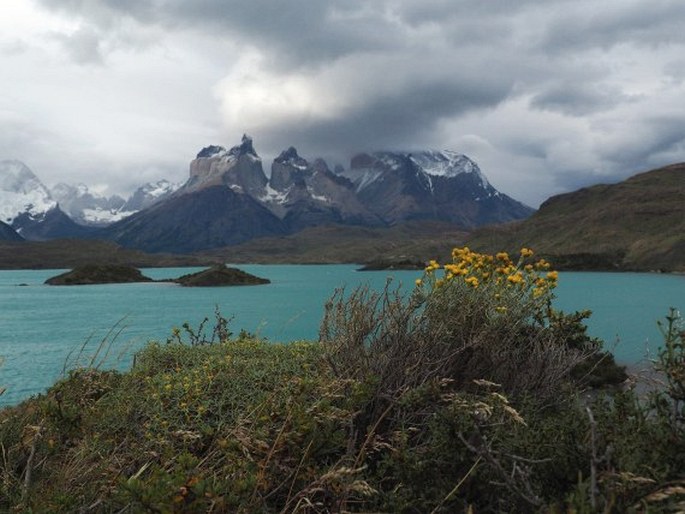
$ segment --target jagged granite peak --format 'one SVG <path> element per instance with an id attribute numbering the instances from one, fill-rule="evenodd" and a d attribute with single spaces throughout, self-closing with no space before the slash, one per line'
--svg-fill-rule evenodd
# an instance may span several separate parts
<path id="1" fill-rule="evenodd" d="M 280 154 L 272 163 L 269 185 L 271 189 L 280 193 L 287 192 L 294 193 L 293 188 L 306 188 L 306 178 L 312 175 L 312 170 L 309 165 L 308 161 L 298 155 L 297 150 L 291 146 Z M 277 201 L 283 202 L 287 199 L 281 195 L 276 195 L 270 194 L 273 198 L 278 197 Z"/>
<path id="2" fill-rule="evenodd" d="M 262 161 L 254 149 L 252 138 L 247 135 L 243 135 L 240 145 L 236 145 L 227 151 L 223 147 L 214 145 L 206 147 L 198 153 L 198 157 L 191 162 L 189 180 L 179 189 L 178 193 L 183 194 L 198 191 L 204 188 L 222 185 L 226 186 L 237 192 L 245 193 L 255 197 L 263 196 L 267 180 L 262 167 Z"/>
<path id="3" fill-rule="evenodd" d="M 357 199 L 351 182 L 345 178 L 334 174 L 323 159 L 317 159 L 311 164 L 299 155 L 294 147 L 290 147 L 279 155 L 272 163 L 271 175 L 266 195 L 260 199 L 269 207 L 272 212 L 284 220 L 289 231 L 297 231 L 307 227 L 335 223 L 378 226 L 383 223 L 365 207 Z"/>
<path id="4" fill-rule="evenodd" d="M 241 141 L 241 144 L 233 147 L 229 150 L 229 154 L 238 157 L 244 155 L 249 155 L 254 157 L 260 159 L 253 146 L 253 140 L 248 134 L 243 134 Z"/>
<path id="5" fill-rule="evenodd" d="M 31 217 L 40 217 L 50 210 L 57 206 L 57 202 L 52 198 L 48 189 L 32 171 L 23 163 L 17 160 L 5 160 L 0 162 L 0 220 L 11 225 L 20 216 L 25 214 Z"/>
<path id="6" fill-rule="evenodd" d="M 289 165 L 299 169 L 306 169 L 309 165 L 306 159 L 299 156 L 297 150 L 292 146 L 285 150 L 276 158 L 274 162 L 281 164 L 289 164 Z"/>

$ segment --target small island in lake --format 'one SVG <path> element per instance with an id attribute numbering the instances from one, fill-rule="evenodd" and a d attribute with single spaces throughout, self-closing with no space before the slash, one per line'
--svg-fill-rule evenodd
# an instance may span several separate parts
<path id="1" fill-rule="evenodd" d="M 77 266 L 70 271 L 45 280 L 45 284 L 52 285 L 84 285 L 147 282 L 152 282 L 152 279 L 144 275 L 135 267 L 123 265 L 90 265 Z"/>
<path id="2" fill-rule="evenodd" d="M 49 285 L 83 285 L 129 283 L 144 282 L 173 282 L 185 287 L 213 287 L 269 284 L 270 280 L 255 276 L 236 268 L 230 268 L 220 264 L 196 273 L 184 275 L 174 279 L 167 279 L 156 281 L 144 275 L 136 267 L 119 265 L 89 265 L 79 266 L 70 271 L 51 278 L 44 282 Z"/>
<path id="3" fill-rule="evenodd" d="M 388 261 L 382 260 L 369 262 L 356 271 L 370 271 L 393 270 L 421 270 L 425 268 L 425 262 L 417 260 L 403 259 L 405 260 Z"/>
<path id="4" fill-rule="evenodd" d="M 270 280 L 255 276 L 236 268 L 231 268 L 224 265 L 220 264 L 199 272 L 182 276 L 172 281 L 186 287 L 209 287 L 269 284 Z"/>

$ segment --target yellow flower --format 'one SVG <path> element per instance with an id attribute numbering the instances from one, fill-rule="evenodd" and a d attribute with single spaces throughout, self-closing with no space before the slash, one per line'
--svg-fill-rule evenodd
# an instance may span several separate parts
<path id="1" fill-rule="evenodd" d="M 556 271 L 551 271 L 546 274 L 548 280 L 554 281 L 558 280 L 558 272 Z"/>
<path id="2" fill-rule="evenodd" d="M 521 248 L 520 253 L 521 257 L 525 257 L 524 258 L 532 256 L 534 253 L 531 249 L 527 248 L 523 247 L 525 248 Z"/>
<path id="3" fill-rule="evenodd" d="M 479 281 L 477 277 L 472 276 L 467 278 L 466 277 L 465 281 L 467 284 L 474 288 L 477 288 L 479 285 Z"/>
<path id="4" fill-rule="evenodd" d="M 547 269 L 549 269 L 550 265 L 548 262 L 543 259 L 540 259 L 535 265 L 538 270 Z"/>
<path id="5" fill-rule="evenodd" d="M 520 283 L 524 280 L 520 273 L 515 273 L 517 274 L 510 275 L 507 277 L 507 281 L 511 283 L 516 284 Z"/>
<path id="6" fill-rule="evenodd" d="M 496 254 L 496 258 L 499 260 L 504 261 L 508 261 L 509 259 L 508 253 L 506 252 L 500 252 Z"/>

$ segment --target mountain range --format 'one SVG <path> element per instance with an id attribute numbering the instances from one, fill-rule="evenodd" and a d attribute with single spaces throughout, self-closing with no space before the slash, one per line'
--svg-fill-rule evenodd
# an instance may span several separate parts
<path id="1" fill-rule="evenodd" d="M 550 198 L 529 218 L 465 230 L 453 222 L 425 219 L 426 209 L 408 187 L 399 189 L 392 175 L 394 166 L 412 167 L 424 154 L 373 154 L 360 154 L 348 171 L 338 169 L 331 173 L 323 161 L 310 164 L 289 148 L 274 161 L 269 180 L 259 173 L 261 164 L 248 139 L 235 148 L 206 147 L 191 164 L 189 180 L 177 190 L 163 195 L 157 203 L 103 229 L 77 225 L 43 196 L 41 186 L 15 162 L 10 166 L 26 183 L 0 175 L 1 197 L 15 199 L 24 189 L 35 202 L 24 202 L 25 211 L 11 220 L 18 227 L 23 219 L 52 234 L 77 227 L 136 246 L 158 251 L 165 248 L 187 251 L 207 248 L 191 257 L 125 249 L 116 243 L 85 240 L 25 241 L 9 224 L 0 222 L 0 268 L 33 267 L 66 267 L 91 260 L 120 263 L 139 262 L 149 265 L 224 262 L 365 262 L 387 259 L 394 261 L 424 261 L 431 258 L 449 259 L 451 247 L 466 244 L 479 251 L 495 252 L 505 250 L 516 253 L 522 246 L 533 247 L 538 255 L 548 258 L 557 269 L 594 270 L 685 271 L 685 162 L 637 174 L 617 184 L 600 184 Z M 397 204 L 376 196 L 376 206 L 360 193 L 387 181 L 387 194 L 405 202 L 405 210 L 394 208 Z M 472 170 L 466 176 L 456 173 L 463 180 L 467 178 L 481 186 L 472 199 L 480 203 L 498 195 L 488 188 L 484 176 Z M 449 179 L 456 157 L 445 152 L 430 152 L 431 162 L 443 163 Z M 434 188 L 441 176 L 434 170 L 429 176 Z M 317 225 L 317 221 L 332 218 L 344 221 Z M 436 201 L 432 212 L 449 208 Z M 230 237 L 243 242 L 226 246 Z M 430 184 L 424 174 L 417 184 Z M 147 234 L 137 241 L 136 232 Z M 5 214 L 8 203 L 0 203 Z M 399 177 L 407 182 L 414 177 Z"/>
<path id="2" fill-rule="evenodd" d="M 108 239 L 126 247 L 152 252 L 188 253 L 234 245 L 262 237 L 293 234 L 308 228 L 329 225 L 369 227 L 389 227 L 409 221 L 444 221 L 465 229 L 525 218 L 534 210 L 495 190 L 471 158 L 449 151 L 391 152 L 362 153 L 353 157 L 349 168 L 332 171 L 323 159 L 306 160 L 291 146 L 274 159 L 268 178 L 250 137 L 243 136 L 241 143 L 229 149 L 213 145 L 203 148 L 190 164 L 188 180 L 180 187 L 164 182 L 143 186 L 128 199 L 94 195 L 85 185 L 73 186 L 59 184 L 50 192 L 21 162 L 9 161 L 0 162 L 0 179 L 5 192 L 12 200 L 1 214 L 4 220 L 26 239 L 47 239 L 65 237 Z"/>
<path id="3" fill-rule="evenodd" d="M 164 180 L 146 184 L 137 189 L 127 200 L 115 195 L 107 197 L 91 191 L 85 184 L 70 185 L 65 183 L 59 183 L 49 190 L 23 162 L 13 160 L 0 161 L 0 221 L 9 225 L 24 238 L 31 240 L 46 240 L 67 237 L 89 237 L 97 233 L 95 229 L 125 218 L 163 199 L 180 186 Z"/>

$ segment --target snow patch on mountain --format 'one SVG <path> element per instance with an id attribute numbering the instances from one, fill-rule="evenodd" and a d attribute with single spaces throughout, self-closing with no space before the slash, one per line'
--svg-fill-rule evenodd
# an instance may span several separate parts
<path id="1" fill-rule="evenodd" d="M 108 210 L 96 208 L 91 209 L 85 209 L 81 212 L 83 221 L 90 225 L 99 226 L 105 226 L 121 220 L 134 214 L 138 211 L 124 211 Z"/>
<path id="2" fill-rule="evenodd" d="M 476 163 L 466 156 L 453 151 L 446 150 L 442 151 L 428 151 L 413 153 L 408 157 L 425 173 L 432 176 L 455 177 L 461 174 L 474 174 L 479 177 L 483 186 L 486 187 L 489 183 Z"/>
<path id="3" fill-rule="evenodd" d="M 278 191 L 274 189 L 267 183 L 265 187 L 265 194 L 258 198 L 258 200 L 264 203 L 269 203 L 284 204 L 287 200 L 288 195 L 290 192 L 291 187 L 284 191 Z"/>
<path id="4" fill-rule="evenodd" d="M 52 199 L 48 190 L 31 170 L 22 162 L 14 160 L 0 161 L 0 221 L 10 224 L 21 214 L 26 213 L 33 218 L 38 218 L 57 206 L 57 202 Z"/>

